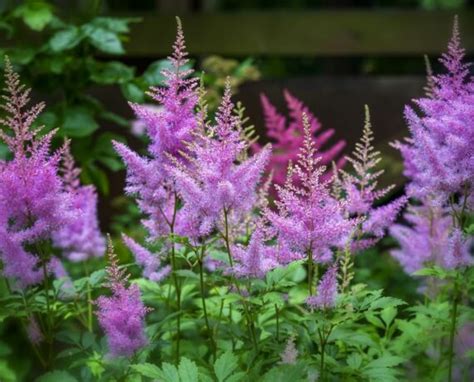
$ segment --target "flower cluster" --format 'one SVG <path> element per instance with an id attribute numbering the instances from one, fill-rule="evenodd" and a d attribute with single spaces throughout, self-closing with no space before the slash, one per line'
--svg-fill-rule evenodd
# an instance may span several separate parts
<path id="1" fill-rule="evenodd" d="M 3 272 L 5 276 L 14 279 L 19 287 L 23 288 L 41 281 L 44 274 L 40 267 L 47 267 L 48 258 L 40 258 L 42 243 L 51 239 L 54 232 L 62 226 L 69 223 L 73 217 L 70 211 L 70 194 L 64 190 L 63 184 L 58 172 L 60 153 L 49 155 L 50 144 L 55 130 L 41 136 L 41 129 L 32 127 L 33 123 L 45 106 L 41 103 L 27 109 L 30 90 L 26 90 L 20 83 L 18 74 L 14 73 L 10 62 L 5 59 L 6 94 L 2 96 L 6 103 L 1 106 L 6 112 L 6 117 L 0 120 L 0 124 L 5 126 L 6 130 L 0 130 L 0 137 L 7 145 L 13 157 L 11 161 L 0 161 L 0 253 L 3 264 Z"/>
<path id="2" fill-rule="evenodd" d="M 319 164 L 320 159 L 316 154 L 314 139 L 311 134 L 309 121 L 305 113 L 303 117 L 304 129 L 304 142 L 299 154 L 297 164 L 289 166 L 287 180 L 283 187 L 277 186 L 278 198 L 277 204 L 278 212 L 267 210 L 266 216 L 278 238 L 279 246 L 288 252 L 280 251 L 280 262 L 286 263 L 295 259 L 295 253 L 298 258 L 303 258 L 310 254 L 315 262 L 329 262 L 332 258 L 332 247 L 343 248 L 347 240 L 354 228 L 355 222 L 344 214 L 343 203 L 331 196 L 328 185 L 320 180 L 325 168 Z"/>
<path id="3" fill-rule="evenodd" d="M 334 307 L 336 303 L 337 291 L 338 287 L 337 276 L 338 272 L 337 264 L 332 264 L 323 276 L 319 282 L 317 290 L 317 294 L 311 296 L 306 299 L 306 304 L 312 308 L 315 308 L 323 310 L 329 309 Z"/>
<path id="4" fill-rule="evenodd" d="M 395 220 L 398 214 L 408 200 L 403 196 L 385 205 L 378 207 L 373 206 L 377 201 L 387 195 L 394 186 L 392 185 L 378 190 L 378 179 L 384 171 L 375 169 L 381 159 L 380 152 L 373 149 L 372 142 L 374 138 L 370 118 L 369 109 L 365 105 L 365 121 L 361 140 L 357 143 L 351 157 L 346 157 L 353 167 L 353 174 L 340 169 L 342 180 L 337 177 L 334 181 L 334 187 L 336 195 L 345 201 L 344 206 L 347 216 L 353 216 L 359 219 L 361 223 L 353 238 L 352 249 L 357 250 L 363 249 L 375 244 L 384 234 L 386 230 Z"/>
<path id="5" fill-rule="evenodd" d="M 330 139 L 334 134 L 334 129 L 321 130 L 321 123 L 301 101 L 292 95 L 289 91 L 285 90 L 284 95 L 289 112 L 290 120 L 278 112 L 278 111 L 265 95 L 261 94 L 261 102 L 265 119 L 266 130 L 266 134 L 273 142 L 273 152 L 270 158 L 268 169 L 273 173 L 273 179 L 276 184 L 283 185 L 286 179 L 288 164 L 297 160 L 299 150 L 303 143 L 304 137 L 303 114 L 307 115 L 310 133 L 314 138 L 314 145 L 317 150 L 315 154 L 319 158 L 322 165 L 328 165 L 335 160 L 337 168 L 342 168 L 345 162 L 344 157 L 338 158 L 345 145 L 344 140 L 339 140 L 329 148 L 323 151 L 321 149 Z M 252 147 L 255 152 L 259 152 L 262 148 L 258 143 L 254 143 Z M 331 176 L 331 171 L 321 176 L 323 180 L 328 180 Z"/>
<path id="6" fill-rule="evenodd" d="M 176 190 L 170 176 L 168 169 L 170 155 L 182 161 L 182 152 L 186 150 L 186 142 L 190 141 L 197 126 L 197 121 L 194 110 L 197 104 L 198 96 L 196 90 L 196 78 L 188 78 L 192 73 L 192 69 L 183 69 L 188 61 L 182 28 L 178 19 L 178 31 L 173 54 L 169 59 L 172 67 L 164 70 L 165 88 L 152 88 L 149 95 L 160 104 L 160 108 L 151 108 L 147 105 L 130 104 L 132 108 L 141 122 L 145 125 L 147 135 L 151 141 L 148 147 L 148 157 L 142 157 L 122 143 L 114 142 L 115 148 L 126 164 L 127 168 L 127 182 L 126 193 L 136 196 L 140 208 L 148 217 L 144 224 L 148 228 L 151 239 L 165 235 L 174 229 L 174 224 L 177 218 L 176 213 Z"/>
<path id="7" fill-rule="evenodd" d="M 400 262 L 407 272 L 412 272 L 432 263 L 447 268 L 457 268 L 466 266 L 472 263 L 472 258 L 468 252 L 472 243 L 463 232 L 465 216 L 473 208 L 474 192 L 473 186 L 474 162 L 474 107 L 474 81 L 469 77 L 468 64 L 463 62 L 465 52 L 461 46 L 457 18 L 454 24 L 452 37 L 448 45 L 448 52 L 444 54 L 440 60 L 447 70 L 446 74 L 430 76 L 429 94 L 425 97 L 414 101 L 422 113 L 418 115 L 410 106 L 406 108 L 406 118 L 412 136 L 403 143 L 395 142 L 394 146 L 400 150 L 405 163 L 405 174 L 410 180 L 407 190 L 408 195 L 418 199 L 417 204 L 404 216 L 411 226 L 394 225 L 389 232 L 400 242 L 400 249 L 392 251 L 392 255 Z"/>
<path id="8" fill-rule="evenodd" d="M 252 208 L 257 200 L 256 188 L 260 180 L 271 150 L 267 146 L 259 153 L 247 158 L 241 154 L 247 149 L 248 144 L 239 128 L 240 124 L 239 118 L 233 114 L 234 105 L 231 101 L 230 85 L 228 82 L 225 93 L 217 112 L 215 126 L 211 126 L 197 134 L 193 142 L 188 145 L 187 165 L 180 164 L 176 159 L 174 165 L 170 169 L 177 191 L 183 202 L 183 206 L 180 211 L 183 218 L 182 232 L 191 238 L 196 239 L 207 235 L 217 228 L 222 220 L 227 219 L 237 222 L 243 218 Z"/>
<path id="9" fill-rule="evenodd" d="M 105 240 L 100 231 L 97 216 L 97 195 L 94 185 L 81 186 L 79 179 L 80 169 L 75 167 L 74 160 L 70 152 L 69 142 L 67 143 L 63 153 L 63 159 L 62 174 L 65 190 L 69 193 L 71 200 L 71 211 L 74 215 L 74 219 L 71 219 L 57 229 L 53 235 L 53 241 L 55 246 L 62 249 L 64 255 L 70 260 L 75 262 L 85 260 L 91 257 L 99 257 L 103 255 L 105 251 Z"/>
<path id="10" fill-rule="evenodd" d="M 96 302 L 98 306 L 98 311 L 97 315 L 102 328 L 106 333 L 110 354 L 113 357 L 123 356 L 130 357 L 147 343 L 147 341 L 144 331 L 144 322 L 146 313 L 150 310 L 143 305 L 138 287 L 135 283 L 127 287 L 126 285 L 128 277 L 125 273 L 125 271 L 120 269 L 114 251 L 110 238 L 107 253 L 111 264 L 107 267 L 108 279 L 108 285 L 112 292 L 112 296 L 109 297 L 101 296 Z"/>
<path id="11" fill-rule="evenodd" d="M 133 254 L 135 258 L 136 263 L 143 268 L 143 276 L 151 281 L 159 282 L 169 274 L 171 269 L 169 265 L 161 267 L 161 261 L 159 256 L 150 252 L 149 250 L 145 248 L 129 237 L 124 234 L 122 236 L 124 242 Z"/>
<path id="12" fill-rule="evenodd" d="M 461 48 L 457 20 L 454 25 L 452 38 L 448 46 L 448 51 L 440 60 L 447 70 L 447 74 L 433 76 L 432 96 L 415 100 L 416 105 L 422 113 L 417 114 L 412 107 L 406 106 L 405 116 L 412 136 L 403 143 L 397 142 L 393 145 L 400 149 L 404 160 L 405 168 L 405 175 L 412 181 L 407 190 L 409 195 L 419 199 L 434 198 L 443 203 L 455 192 L 472 201 L 473 187 L 474 159 L 474 130 L 472 126 L 474 122 L 474 84 L 469 75 L 468 64 L 463 63 L 465 49 Z"/>

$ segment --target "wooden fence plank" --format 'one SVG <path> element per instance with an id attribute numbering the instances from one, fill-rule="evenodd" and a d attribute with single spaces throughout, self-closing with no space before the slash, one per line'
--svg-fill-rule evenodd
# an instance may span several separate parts
<path id="1" fill-rule="evenodd" d="M 438 54 L 446 49 L 446 45 L 451 33 L 454 14 L 450 12 L 404 11 L 398 10 L 344 10 L 326 11 L 284 12 L 209 13 L 189 14 L 182 16 L 188 48 L 191 54 L 217 54 L 233 56 L 262 55 L 303 56 L 352 56 L 375 55 L 381 56 L 404 55 Z M 133 25 L 131 37 L 127 45 L 127 54 L 131 56 L 153 57 L 168 55 L 175 34 L 176 26 L 174 17 L 162 15 L 142 15 L 144 21 Z M 474 52 L 474 10 L 468 9 L 459 13 L 463 44 L 469 52 Z"/>

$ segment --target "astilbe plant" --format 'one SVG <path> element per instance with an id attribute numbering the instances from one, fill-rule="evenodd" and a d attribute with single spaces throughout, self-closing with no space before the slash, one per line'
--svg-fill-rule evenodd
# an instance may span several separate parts
<path id="1" fill-rule="evenodd" d="M 109 265 L 106 269 L 107 272 L 108 286 L 113 294 L 109 297 L 101 296 L 96 302 L 98 309 L 97 315 L 99 322 L 107 337 L 110 355 L 114 357 L 122 356 L 129 357 L 146 345 L 147 341 L 144 330 L 144 319 L 149 309 L 145 307 L 141 299 L 140 292 L 138 285 L 134 284 L 127 286 L 128 280 L 128 276 L 124 270 L 120 268 L 114 250 L 110 237 L 107 253 L 109 261 Z"/>
<path id="2" fill-rule="evenodd" d="M 314 138 L 314 144 L 317 151 L 315 153 L 320 159 L 321 165 L 328 165 L 332 162 L 336 162 L 336 168 L 342 168 L 346 160 L 340 155 L 346 144 L 344 140 L 339 140 L 327 149 L 323 150 L 323 148 L 334 134 L 336 130 L 332 129 L 322 130 L 322 126 L 320 122 L 304 103 L 293 95 L 288 90 L 284 90 L 284 96 L 289 112 L 289 118 L 282 115 L 270 101 L 266 95 L 261 94 L 261 103 L 265 119 L 265 132 L 267 137 L 272 141 L 273 151 L 269 161 L 268 170 L 272 172 L 273 180 L 276 184 L 281 185 L 285 183 L 289 163 L 297 160 L 299 150 L 304 141 L 304 135 L 303 114 L 307 115 L 310 133 Z M 254 143 L 251 148 L 256 152 L 262 149 L 260 144 Z M 331 176 L 331 171 L 321 175 L 322 180 L 328 180 Z"/>
<path id="3" fill-rule="evenodd" d="M 344 248 L 355 226 L 355 220 L 345 217 L 343 203 L 332 196 L 326 183 L 320 179 L 326 168 L 320 165 L 320 159 L 316 154 L 314 139 L 311 134 L 309 120 L 303 113 L 304 135 L 304 142 L 295 165 L 290 165 L 288 170 L 287 179 L 284 186 L 277 186 L 278 198 L 276 211 L 266 210 L 266 217 L 270 223 L 278 240 L 278 244 L 281 250 L 278 255 L 280 263 L 284 264 L 299 259 L 306 259 L 308 266 L 308 286 L 311 296 L 313 291 L 313 280 L 312 269 L 315 263 L 327 263 L 333 261 L 332 248 Z"/>
<path id="4" fill-rule="evenodd" d="M 192 133 L 197 128 L 197 122 L 194 110 L 197 104 L 198 96 L 196 91 L 197 79 L 189 76 L 193 73 L 191 69 L 182 70 L 188 62 L 183 32 L 179 22 L 176 41 L 173 46 L 173 55 L 169 57 L 172 67 L 163 71 L 165 79 L 165 88 L 152 88 L 149 95 L 162 106 L 157 110 L 146 106 L 135 104 L 130 104 L 137 116 L 146 125 L 146 133 L 150 140 L 148 148 L 149 157 L 143 157 L 136 153 L 120 142 L 114 142 L 115 149 L 122 158 L 127 167 L 127 185 L 126 192 L 136 196 L 140 208 L 147 217 L 144 223 L 149 231 L 151 239 L 155 239 L 174 231 L 180 219 L 176 209 L 177 204 L 176 191 L 167 166 L 170 162 L 169 155 L 180 157 L 182 152 L 186 147 L 185 143 L 191 139 Z"/>
<path id="5" fill-rule="evenodd" d="M 0 162 L 0 252 L 4 267 L 3 272 L 5 276 L 13 279 L 21 289 L 42 281 L 49 272 L 48 267 L 49 255 L 42 250 L 42 244 L 51 239 L 56 231 L 62 226 L 70 223 L 73 216 L 70 211 L 71 199 L 70 194 L 64 189 L 58 170 L 61 153 L 49 154 L 50 142 L 55 130 L 41 136 L 41 128 L 32 127 L 33 123 L 45 106 L 41 102 L 27 110 L 30 91 L 20 84 L 18 75 L 14 73 L 11 65 L 6 58 L 5 73 L 6 83 L 3 108 L 8 115 L 0 120 L 0 124 L 5 126 L 6 130 L 0 130 L 0 138 L 7 144 L 13 159 Z"/>
<path id="6" fill-rule="evenodd" d="M 409 178 L 408 195 L 415 199 L 405 217 L 410 226 L 395 225 L 391 230 L 392 235 L 399 240 L 400 248 L 392 251 L 392 255 L 399 260 L 405 270 L 418 276 L 429 276 L 424 282 L 428 285 L 425 293 L 434 301 L 449 299 L 451 303 L 449 331 L 449 340 L 447 344 L 447 381 L 453 381 L 454 351 L 457 328 L 460 320 L 459 309 L 465 309 L 462 304 L 465 299 L 463 289 L 473 261 L 470 251 L 472 240 L 468 231 L 469 214 L 472 213 L 474 161 L 473 143 L 474 139 L 474 83 L 468 69 L 471 63 L 463 63 L 465 52 L 461 46 L 458 24 L 456 17 L 447 53 L 443 54 L 440 61 L 448 72 L 431 76 L 428 96 L 413 101 L 419 109 L 418 113 L 407 105 L 405 115 L 410 131 L 410 137 L 404 142 L 395 142 L 393 146 L 400 150 L 404 161 L 405 169 L 404 174 Z M 434 284 L 444 286 L 434 290 L 429 286 Z"/>

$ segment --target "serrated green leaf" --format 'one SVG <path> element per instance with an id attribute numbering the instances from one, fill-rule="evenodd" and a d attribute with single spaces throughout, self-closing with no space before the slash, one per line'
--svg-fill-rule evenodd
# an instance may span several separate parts
<path id="1" fill-rule="evenodd" d="M 92 70 L 91 79 L 97 83 L 102 84 L 122 84 L 127 82 L 133 79 L 134 75 L 134 68 L 128 66 L 120 62 L 116 61 L 110 61 L 103 64 L 96 64 L 91 67 Z"/>
<path id="2" fill-rule="evenodd" d="M 140 374 L 146 377 L 151 378 L 159 379 L 164 378 L 164 375 L 159 367 L 153 364 L 147 363 L 139 363 L 141 364 L 130 365 L 131 368 L 136 371 Z"/>
<path id="3" fill-rule="evenodd" d="M 358 370 L 360 367 L 362 363 L 362 357 L 357 353 L 351 353 L 348 357 L 346 363 L 347 361 L 348 366 L 355 370 Z"/>
<path id="4" fill-rule="evenodd" d="M 214 366 L 214 370 L 217 378 L 219 382 L 223 382 L 227 377 L 231 375 L 234 370 L 238 367 L 237 358 L 231 351 L 228 351 L 223 354 L 215 361 Z"/>
<path id="5" fill-rule="evenodd" d="M 180 362 L 178 370 L 180 378 L 182 382 L 198 382 L 198 369 L 195 363 L 184 357 L 183 357 Z"/>
<path id="6" fill-rule="evenodd" d="M 162 369 L 163 373 L 161 378 L 163 382 L 180 382 L 180 379 L 178 371 L 176 367 L 175 366 L 168 363 L 163 363 L 162 365 Z"/>
<path id="7" fill-rule="evenodd" d="M 368 363 L 364 368 L 364 369 L 377 368 L 388 368 L 396 366 L 400 364 L 405 361 L 403 358 L 396 356 L 389 355 L 385 355 Z"/>

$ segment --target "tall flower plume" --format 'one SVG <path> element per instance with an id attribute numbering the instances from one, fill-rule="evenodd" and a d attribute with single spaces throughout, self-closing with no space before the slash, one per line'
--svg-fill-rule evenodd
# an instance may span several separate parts
<path id="1" fill-rule="evenodd" d="M 458 24 L 456 19 L 454 25 L 452 37 L 448 47 L 448 52 L 444 54 L 440 60 L 447 70 L 446 74 L 432 76 L 434 85 L 431 92 L 431 97 L 418 99 L 414 101 L 421 113 L 417 113 L 412 107 L 406 106 L 405 115 L 410 132 L 410 137 L 404 142 L 395 142 L 394 146 L 400 150 L 404 160 L 405 168 L 404 174 L 411 180 L 407 190 L 409 195 L 420 199 L 437 198 L 439 203 L 443 203 L 453 194 L 460 194 L 468 200 L 472 200 L 474 172 L 474 131 L 472 127 L 474 123 L 474 84 L 468 70 L 469 64 L 463 62 L 465 52 L 460 43 Z"/>
<path id="2" fill-rule="evenodd" d="M 321 279 L 318 286 L 316 295 L 311 296 L 306 299 L 306 302 L 310 307 L 324 310 L 329 309 L 334 307 L 336 303 L 337 291 L 338 288 L 337 273 L 338 268 L 335 262 L 333 265 L 331 265 Z"/>
<path id="3" fill-rule="evenodd" d="M 354 236 L 353 249 L 362 249 L 372 245 L 384 235 L 385 231 L 395 220 L 401 209 L 408 200 L 403 196 L 383 206 L 375 207 L 374 204 L 381 198 L 385 196 L 393 189 L 393 185 L 378 190 L 378 178 L 383 174 L 384 170 L 375 170 L 381 159 L 380 152 L 375 150 L 371 143 L 374 140 L 368 105 L 365 105 L 365 119 L 362 137 L 356 145 L 351 157 L 346 157 L 347 161 L 351 164 L 353 169 L 352 174 L 341 169 L 342 180 L 337 177 L 335 179 L 339 196 L 345 200 L 344 205 L 347 215 L 359 218 L 362 222 Z"/>
<path id="4" fill-rule="evenodd" d="M 162 72 L 166 79 L 164 88 L 152 88 L 149 95 L 162 106 L 158 110 L 136 104 L 130 104 L 138 118 L 146 125 L 146 133 L 150 140 L 147 157 L 142 157 L 122 143 L 114 142 L 115 148 L 124 161 L 127 167 L 127 193 L 135 195 L 142 212 L 148 216 L 144 224 L 149 230 L 151 239 L 168 234 L 176 218 L 176 192 L 168 171 L 169 159 L 170 155 L 181 159 L 181 154 L 186 148 L 186 142 L 191 140 L 193 132 L 197 126 L 197 122 L 194 110 L 197 104 L 198 96 L 196 91 L 197 79 L 190 77 L 192 70 L 183 68 L 188 61 L 183 32 L 180 22 L 178 18 L 178 28 L 176 40 L 173 46 L 173 53 L 169 58 L 173 67 Z"/>
<path id="5" fill-rule="evenodd" d="M 331 247 L 344 247 L 346 241 L 354 227 L 354 221 L 344 216 L 343 203 L 331 196 L 327 183 L 320 181 L 326 167 L 320 165 L 320 159 L 317 155 L 314 141 L 307 116 L 303 114 L 304 130 L 304 141 L 299 153 L 297 163 L 289 166 L 287 179 L 284 186 L 277 186 L 277 190 L 279 199 L 277 203 L 277 212 L 267 210 L 266 216 L 278 238 L 280 248 L 284 248 L 288 256 L 283 253 L 279 256 L 284 263 L 287 256 L 289 261 L 293 260 L 296 252 L 302 259 L 310 252 L 315 262 L 326 262 L 331 260 L 332 256 Z"/>
<path id="6" fill-rule="evenodd" d="M 184 202 L 181 211 L 183 218 L 183 225 L 182 229 L 189 237 L 196 238 L 208 235 L 213 229 L 217 228 L 225 215 L 237 221 L 252 209 L 257 200 L 257 194 L 256 189 L 261 177 L 270 152 L 269 147 L 264 148 L 261 152 L 247 158 L 241 154 L 247 149 L 247 142 L 241 135 L 239 119 L 233 113 L 234 106 L 231 100 L 230 83 L 226 87 L 225 93 L 216 115 L 216 124 L 196 135 L 194 141 L 188 145 L 187 167 L 176 161 L 174 166 L 170 168 L 178 193 Z"/>
<path id="7" fill-rule="evenodd" d="M 33 123 L 44 107 L 43 102 L 28 109 L 30 91 L 20 84 L 19 76 L 13 70 L 9 60 L 5 59 L 5 71 L 6 85 L 2 97 L 5 102 L 1 107 L 7 114 L 0 122 L 4 127 L 0 132 L 0 139 L 6 143 L 13 157 L 10 161 L 0 161 L 0 255 L 4 265 L 4 275 L 15 280 L 21 288 L 40 282 L 44 275 L 38 268 L 41 265 L 37 246 L 39 242 L 50 240 L 55 230 L 69 222 L 72 217 L 70 211 L 70 196 L 64 189 L 58 171 L 59 153 L 49 155 L 50 144 L 55 130 L 41 136 L 41 127 L 33 128 Z M 48 259 L 41 259 L 44 263 Z"/>
<path id="8" fill-rule="evenodd" d="M 64 149 L 63 156 L 62 176 L 65 189 L 70 195 L 72 204 L 71 209 L 75 216 L 66 223 L 60 226 L 54 233 L 53 238 L 55 246 L 63 249 L 63 253 L 70 261 L 80 261 L 85 260 L 91 257 L 98 257 L 103 256 L 105 249 L 105 240 L 100 231 L 97 213 L 97 194 L 94 186 L 81 186 L 79 178 L 80 169 L 76 167 L 70 149 L 69 141 L 67 141 Z"/>
<path id="9" fill-rule="evenodd" d="M 324 151 L 322 148 L 330 139 L 334 134 L 334 129 L 321 130 L 321 123 L 303 102 L 298 99 L 285 89 L 284 94 L 289 112 L 289 119 L 279 113 L 275 107 L 263 93 L 261 96 L 261 102 L 265 119 L 266 131 L 267 136 L 273 141 L 272 145 L 274 149 L 270 159 L 268 168 L 273 172 L 273 179 L 276 184 L 283 185 L 285 182 L 289 163 L 297 160 L 299 150 L 303 143 L 304 139 L 304 127 L 302 123 L 303 114 L 307 115 L 310 133 L 314 138 L 314 145 L 317 150 L 315 153 L 320 159 L 321 165 L 327 165 L 334 161 L 339 169 L 346 163 L 343 157 L 339 158 L 341 152 L 345 146 L 345 142 L 341 139 Z M 252 147 L 255 152 L 261 151 L 261 146 L 256 142 Z M 322 174 L 322 179 L 327 181 L 331 176 L 330 172 L 326 174 Z"/>
<path id="10" fill-rule="evenodd" d="M 110 237 L 107 253 L 110 263 L 107 268 L 108 278 L 108 286 L 112 292 L 112 296 L 108 297 L 102 296 L 96 301 L 98 308 L 97 314 L 100 325 L 106 334 L 110 353 L 112 357 L 124 356 L 129 357 L 146 345 L 147 341 L 144 331 L 145 317 L 149 309 L 145 307 L 141 299 L 140 291 L 137 285 L 133 284 L 127 287 L 128 280 L 128 276 L 125 271 L 120 269 L 118 263 Z"/>

